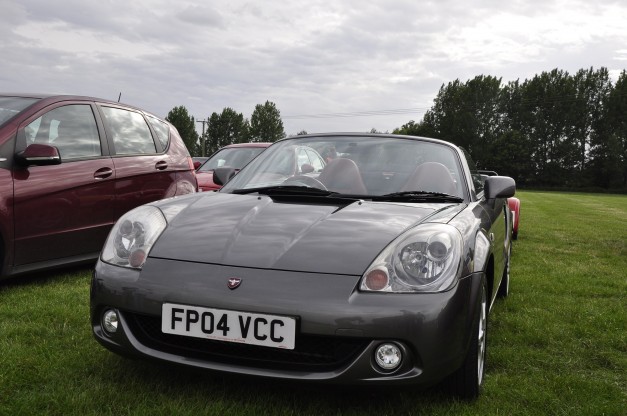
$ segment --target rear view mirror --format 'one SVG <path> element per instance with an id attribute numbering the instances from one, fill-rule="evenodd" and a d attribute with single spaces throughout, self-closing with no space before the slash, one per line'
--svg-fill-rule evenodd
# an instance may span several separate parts
<path id="1" fill-rule="evenodd" d="M 22 166 L 37 165 L 41 166 L 44 165 L 54 165 L 61 164 L 61 157 L 57 148 L 53 146 L 42 144 L 30 144 L 25 150 L 20 152 L 15 155 L 15 161 Z"/>

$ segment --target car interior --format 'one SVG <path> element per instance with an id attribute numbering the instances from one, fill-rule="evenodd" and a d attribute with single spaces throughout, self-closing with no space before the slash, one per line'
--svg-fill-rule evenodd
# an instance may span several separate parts
<path id="1" fill-rule="evenodd" d="M 385 146 L 358 144 L 349 145 L 338 151 L 338 158 L 330 160 L 317 178 L 331 190 L 342 193 L 380 195 L 396 192 L 415 191 L 434 192 L 458 196 L 463 195 L 461 184 L 456 178 L 455 170 L 447 166 L 456 163 L 447 151 L 439 153 L 434 146 L 425 147 L 412 145 Z"/>
<path id="2" fill-rule="evenodd" d="M 369 194 L 363 182 L 359 169 L 353 160 L 346 158 L 338 158 L 330 161 L 325 167 L 319 175 L 318 180 L 324 184 L 329 189 L 336 192 L 347 194 Z"/>
<path id="3" fill-rule="evenodd" d="M 417 166 L 401 189 L 401 191 L 425 191 L 442 193 L 450 195 L 456 195 L 456 187 L 455 182 L 448 168 L 442 164 L 437 162 L 426 162 Z"/>

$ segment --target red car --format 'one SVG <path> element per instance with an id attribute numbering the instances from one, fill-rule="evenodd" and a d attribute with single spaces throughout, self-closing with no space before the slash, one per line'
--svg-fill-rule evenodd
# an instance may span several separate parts
<path id="1" fill-rule="evenodd" d="M 0 279 L 41 269 L 95 261 L 112 226 L 118 218 L 132 208 L 163 198 L 195 192 L 197 185 L 192 160 L 176 129 L 165 121 L 140 109 L 118 103 L 90 97 L 19 94 L 0 94 Z"/>
<path id="2" fill-rule="evenodd" d="M 512 213 L 512 239 L 517 240 L 520 217 L 520 200 L 515 197 L 511 197 L 507 199 L 509 208 Z"/>
<path id="3" fill-rule="evenodd" d="M 244 143 L 227 145 L 216 152 L 197 169 L 198 186 L 200 191 L 212 191 L 220 189 L 221 185 L 215 184 L 213 180 L 213 172 L 216 168 L 223 167 L 231 167 L 238 171 L 258 155 L 266 148 L 273 143 L 259 142 L 257 143 Z"/>

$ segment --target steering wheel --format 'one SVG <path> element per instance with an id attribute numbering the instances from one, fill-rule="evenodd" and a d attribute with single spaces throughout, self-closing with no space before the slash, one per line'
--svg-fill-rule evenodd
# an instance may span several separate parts
<path id="1" fill-rule="evenodd" d="M 286 179 L 282 184 L 299 184 L 324 190 L 328 190 L 328 188 L 321 182 L 317 179 L 309 176 L 301 175 L 297 175 Z"/>

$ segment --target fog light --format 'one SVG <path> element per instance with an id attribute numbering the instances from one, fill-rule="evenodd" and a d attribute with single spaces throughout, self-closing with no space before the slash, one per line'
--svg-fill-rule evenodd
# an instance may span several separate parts
<path id="1" fill-rule="evenodd" d="M 112 334 L 116 332 L 118 327 L 118 315 L 116 311 L 112 309 L 108 309 L 103 313 L 102 320 L 102 325 L 104 329 L 107 333 Z"/>
<path id="2" fill-rule="evenodd" d="M 375 360 L 378 366 L 382 369 L 386 371 L 390 371 L 396 369 L 400 364 L 402 360 L 402 352 L 400 348 L 395 344 L 389 343 L 381 344 L 377 349 L 375 353 Z"/>

